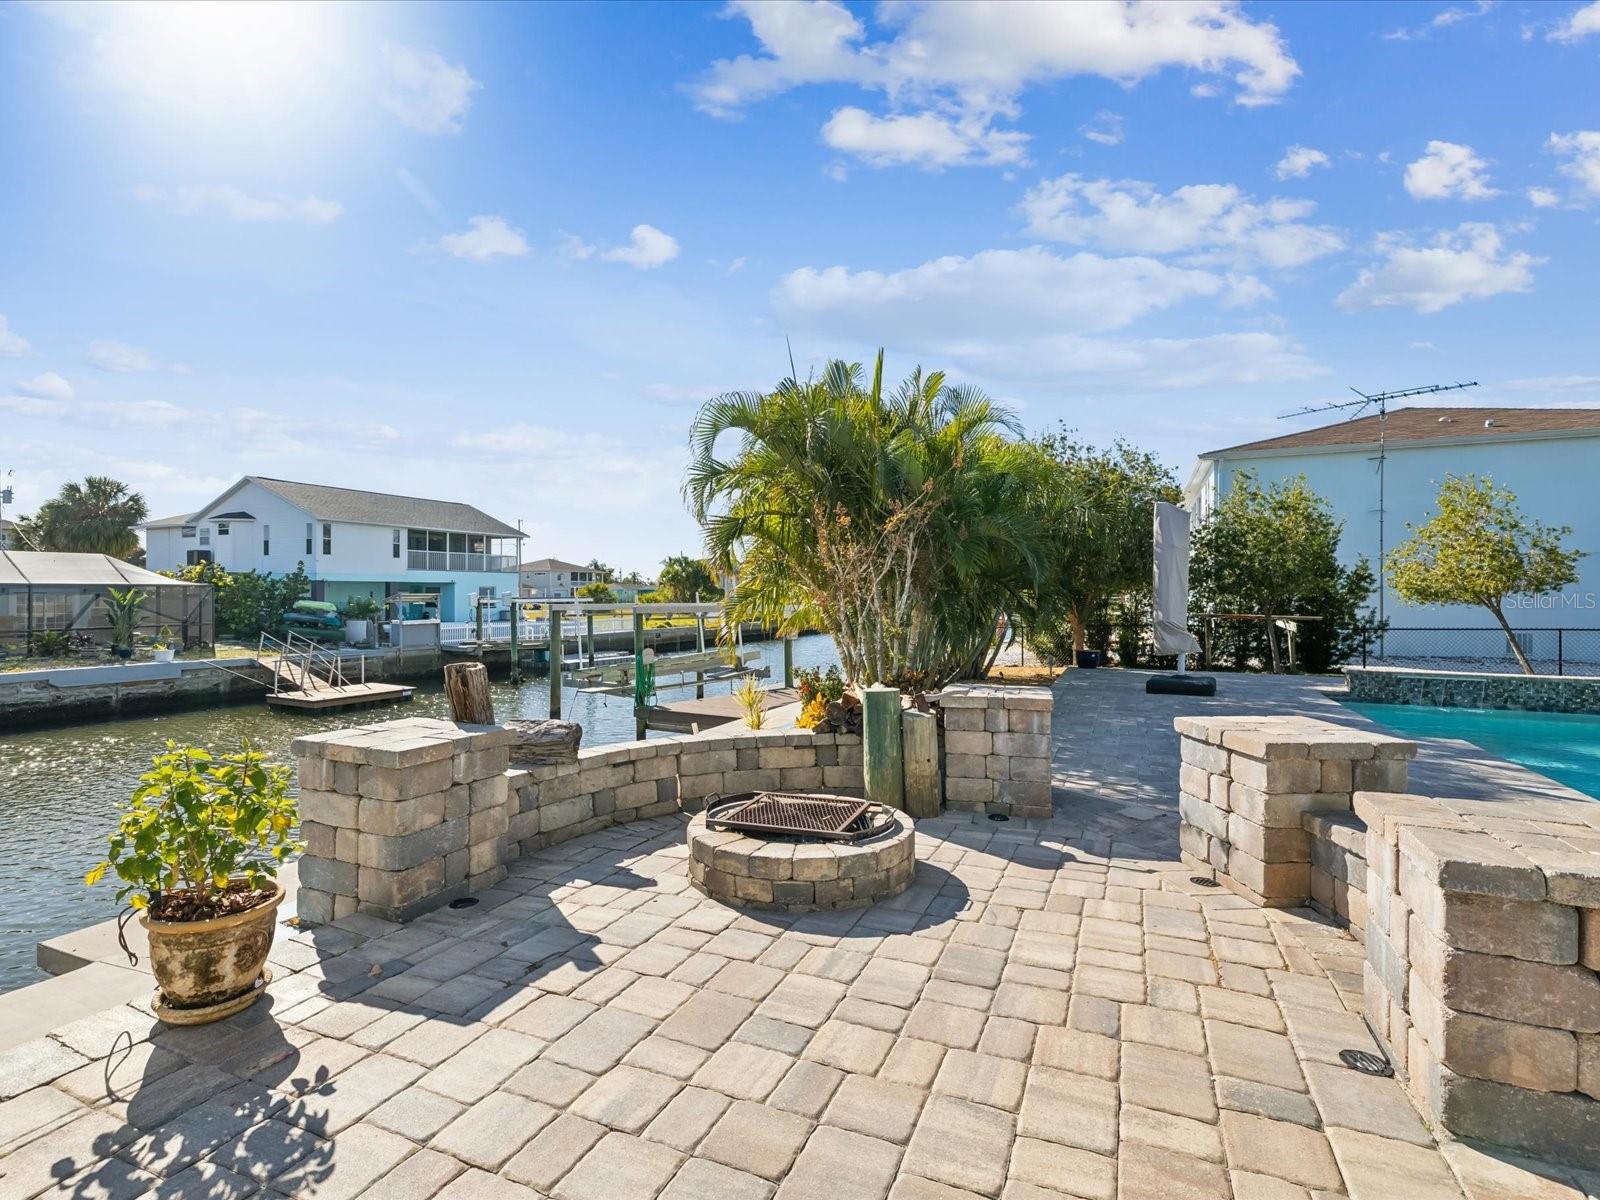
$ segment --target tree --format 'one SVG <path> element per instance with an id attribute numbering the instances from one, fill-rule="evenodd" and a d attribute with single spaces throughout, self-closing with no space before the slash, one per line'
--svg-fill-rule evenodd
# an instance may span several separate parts
<path id="1" fill-rule="evenodd" d="M 606 583 L 612 582 L 615 577 L 615 570 L 597 558 L 590 560 L 586 567 L 597 575 L 597 582 Z"/>
<path id="2" fill-rule="evenodd" d="M 144 497 L 110 477 L 88 476 L 81 485 L 75 482 L 64 484 L 57 496 L 41 505 L 36 513 L 19 521 L 20 542 L 40 550 L 101 553 L 131 561 L 142 561 L 143 555 L 136 528 L 149 515 Z"/>
<path id="3" fill-rule="evenodd" d="M 226 636 L 247 640 L 277 629 L 283 613 L 310 593 L 310 581 L 302 563 L 298 563 L 294 571 L 280 577 L 251 571 L 231 573 L 211 561 L 162 572 L 170 577 L 210 585 L 213 591 L 217 628 Z"/>
<path id="4" fill-rule="evenodd" d="M 1355 603 L 1365 599 L 1371 588 L 1371 568 L 1362 558 L 1350 569 L 1339 563 L 1338 548 L 1343 526 L 1326 502 L 1309 487 L 1304 475 L 1265 486 L 1252 473 L 1238 475 L 1212 515 L 1195 530 L 1192 539 L 1191 586 L 1201 604 L 1214 611 L 1251 614 L 1257 617 L 1267 661 L 1275 674 L 1283 668 L 1273 617 L 1302 615 L 1319 617 L 1317 624 L 1352 622 Z M 1244 642 L 1255 641 L 1253 630 Z"/>
<path id="5" fill-rule="evenodd" d="M 892 394 L 883 391 L 881 350 L 869 384 L 860 365 L 831 361 L 820 378 L 783 380 L 771 393 L 735 392 L 704 404 L 693 423 L 686 499 L 704 530 L 711 567 L 738 577 L 726 619 L 763 621 L 787 632 L 809 627 L 832 632 L 849 679 L 922 689 L 986 667 L 996 646 L 997 621 L 1036 580 L 1040 539 L 1029 497 L 1028 451 L 1009 436 L 1018 430 L 1014 418 L 976 389 L 948 384 L 942 373 L 916 370 Z M 723 435 L 738 436 L 733 454 L 717 452 Z"/>
<path id="6" fill-rule="evenodd" d="M 1042 458 L 1039 519 L 1049 541 L 1035 602 L 1026 616 L 1033 640 L 1053 658 L 1066 659 L 1065 651 L 1086 649 L 1088 625 L 1101 618 L 1112 598 L 1133 593 L 1127 612 L 1149 606 L 1137 597 L 1151 587 L 1153 550 L 1152 504 L 1159 499 L 1176 503 L 1182 496 L 1171 471 L 1154 456 L 1119 439 L 1105 451 L 1075 441 L 1064 425 L 1058 432 L 1038 438 L 1035 444 Z"/>
<path id="7" fill-rule="evenodd" d="M 610 603 L 616 601 L 616 595 L 607 583 L 597 581 L 583 585 L 576 589 L 576 597 L 598 603 Z"/>
<path id="8" fill-rule="evenodd" d="M 1437 513 L 1419 527 L 1406 524 L 1410 536 L 1387 556 L 1387 570 L 1396 593 L 1415 604 L 1478 604 L 1493 614 L 1524 674 L 1535 673 L 1504 615 L 1507 597 L 1545 595 L 1578 581 L 1576 565 L 1583 552 L 1563 548 L 1561 540 L 1572 532 L 1569 526 L 1551 527 L 1524 518 L 1511 491 L 1495 486 L 1491 479 L 1467 475 L 1446 477 L 1436 499 Z"/>
<path id="9" fill-rule="evenodd" d="M 695 601 L 702 598 L 709 601 L 721 595 L 722 591 L 705 560 L 681 553 L 664 560 L 658 577 L 656 592 L 663 600 L 678 603 Z"/>

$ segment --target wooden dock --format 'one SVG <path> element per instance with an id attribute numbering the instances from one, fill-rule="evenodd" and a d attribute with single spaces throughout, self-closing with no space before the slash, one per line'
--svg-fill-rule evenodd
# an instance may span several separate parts
<path id="1" fill-rule="evenodd" d="M 677 703 L 636 708 L 635 715 L 649 729 L 680 734 L 698 733 L 743 719 L 743 713 L 736 699 L 731 694 L 681 701 Z M 799 703 L 798 690 L 789 688 L 776 688 L 762 692 L 764 712 Z"/>
<path id="2" fill-rule="evenodd" d="M 342 685 L 324 684 L 300 691 L 271 694 L 265 698 L 267 705 L 304 710 L 316 710 L 404 701 L 411 700 L 414 689 L 408 686 L 384 683 L 361 683 Z"/>

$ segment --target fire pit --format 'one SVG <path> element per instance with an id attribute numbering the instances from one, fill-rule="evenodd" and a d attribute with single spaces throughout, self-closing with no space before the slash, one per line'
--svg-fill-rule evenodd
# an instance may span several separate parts
<path id="1" fill-rule="evenodd" d="M 693 886 L 710 897 L 736 906 L 793 911 L 808 911 L 862 906 L 906 890 L 915 873 L 913 822 L 904 813 L 854 798 L 833 795 L 763 792 L 711 798 L 706 810 L 688 825 L 689 871 Z"/>

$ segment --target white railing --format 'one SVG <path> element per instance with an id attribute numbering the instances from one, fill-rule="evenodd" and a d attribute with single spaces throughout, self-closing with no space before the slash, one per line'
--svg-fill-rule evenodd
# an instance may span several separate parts
<path id="1" fill-rule="evenodd" d="M 407 550 L 407 567 L 411 570 L 452 571 L 516 572 L 518 564 L 515 556 L 468 552 L 423 550 Z"/>
<path id="2" fill-rule="evenodd" d="M 440 622 L 440 639 L 442 643 L 473 641 L 479 636 L 475 622 Z M 607 615 L 594 617 L 594 631 L 596 635 L 628 632 L 632 631 L 632 618 L 626 615 Z M 549 639 L 549 623 L 547 618 L 520 621 L 518 632 L 519 640 L 537 641 Z M 564 611 L 562 615 L 562 630 L 564 639 L 588 638 L 587 618 Z M 511 636 L 510 621 L 485 622 L 483 632 L 485 640 L 508 642 Z"/>

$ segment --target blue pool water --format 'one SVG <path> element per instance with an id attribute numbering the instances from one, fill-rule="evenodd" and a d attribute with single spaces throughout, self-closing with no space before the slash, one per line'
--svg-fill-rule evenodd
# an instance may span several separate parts
<path id="1" fill-rule="evenodd" d="M 1600 716 L 1353 702 L 1346 707 L 1402 736 L 1448 738 L 1467 741 L 1490 753 L 1528 768 L 1600 800 Z"/>

